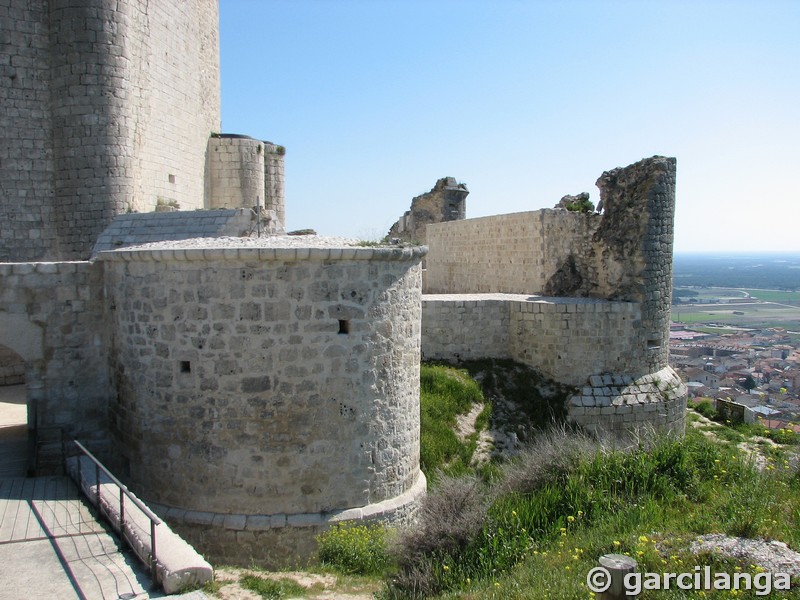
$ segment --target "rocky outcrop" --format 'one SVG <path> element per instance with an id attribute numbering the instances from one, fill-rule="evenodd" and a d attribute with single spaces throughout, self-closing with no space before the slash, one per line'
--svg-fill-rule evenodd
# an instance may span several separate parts
<path id="1" fill-rule="evenodd" d="M 469 193 L 465 184 L 459 183 L 452 177 L 446 177 L 438 180 L 433 188 L 428 192 L 413 198 L 410 210 L 405 212 L 390 229 L 388 234 L 390 238 L 400 238 L 406 241 L 416 242 L 422 244 L 426 244 L 426 228 L 428 224 L 450 221 L 462 220 L 466 218 L 466 197 Z"/>

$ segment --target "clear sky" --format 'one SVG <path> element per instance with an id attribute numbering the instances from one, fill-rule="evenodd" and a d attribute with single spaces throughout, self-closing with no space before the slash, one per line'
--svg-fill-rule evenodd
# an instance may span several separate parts
<path id="1" fill-rule="evenodd" d="M 563 195 L 589 192 L 595 204 L 599 198 L 594 183 L 603 171 L 658 154 L 678 157 L 675 251 L 736 250 L 800 251 L 800 1 L 608 0 L 565 1 L 379 0 L 220 0 L 220 30 L 223 132 L 245 134 L 286 146 L 287 229 L 313 228 L 322 234 L 378 239 L 410 205 L 411 197 L 428 191 L 440 177 L 451 176 L 468 185 L 467 216 L 472 217 L 553 207 Z"/>

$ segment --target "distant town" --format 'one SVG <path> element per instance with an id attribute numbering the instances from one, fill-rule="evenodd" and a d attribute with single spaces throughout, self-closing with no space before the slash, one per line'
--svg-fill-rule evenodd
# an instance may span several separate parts
<path id="1" fill-rule="evenodd" d="M 800 255 L 771 255 L 731 256 L 691 255 L 676 256 L 670 342 L 670 362 L 690 388 L 690 402 L 697 403 L 707 399 L 717 403 L 717 410 L 724 406 L 746 422 L 757 422 L 771 429 L 791 429 L 800 433 Z M 752 285 L 765 285 L 760 289 Z"/>

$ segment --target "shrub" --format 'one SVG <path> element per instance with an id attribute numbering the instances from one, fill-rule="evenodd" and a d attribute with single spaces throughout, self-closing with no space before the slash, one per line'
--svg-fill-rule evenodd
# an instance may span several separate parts
<path id="1" fill-rule="evenodd" d="M 362 525 L 350 523 L 337 525 L 317 536 L 319 547 L 318 555 L 321 563 L 330 566 L 343 573 L 362 575 L 374 575 L 383 574 L 390 562 L 387 549 L 387 531 L 384 527 L 377 525 Z"/>
<path id="2" fill-rule="evenodd" d="M 717 415 L 716 409 L 711 401 L 705 398 L 693 407 L 698 413 L 705 417 L 709 419 L 714 419 Z"/>

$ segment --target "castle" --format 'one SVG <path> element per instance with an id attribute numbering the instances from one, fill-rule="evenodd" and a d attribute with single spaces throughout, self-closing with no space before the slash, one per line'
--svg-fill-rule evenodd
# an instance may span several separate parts
<path id="1" fill-rule="evenodd" d="M 314 534 L 337 521 L 371 519 L 400 522 L 412 516 L 427 485 L 419 467 L 419 362 L 423 358 L 514 358 L 576 389 L 568 404 L 570 418 L 588 428 L 626 432 L 647 424 L 680 432 L 684 421 L 686 391 L 667 363 L 675 160 L 657 157 L 604 173 L 599 182 L 604 208 L 602 215 L 550 210 L 463 220 L 464 189 L 445 183 L 457 197 L 446 212 L 457 220 L 426 225 L 426 246 L 361 247 L 338 240 L 253 234 L 284 231 L 283 147 L 244 136 L 219 134 L 219 73 L 216 0 L 148 3 L 144 0 L 5 0 L 11 28 L 0 52 L 0 104 L 7 143 L 0 151 L 0 349 L 19 363 L 27 387 L 29 432 L 38 450 L 31 466 L 44 473 L 59 456 L 61 434 L 88 443 L 180 533 L 216 562 L 276 564 L 312 552 Z"/>

